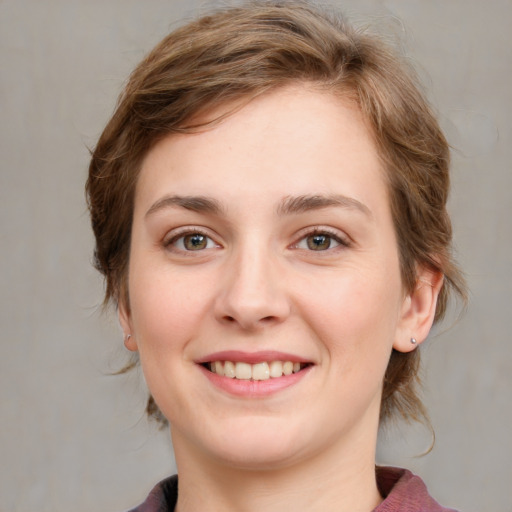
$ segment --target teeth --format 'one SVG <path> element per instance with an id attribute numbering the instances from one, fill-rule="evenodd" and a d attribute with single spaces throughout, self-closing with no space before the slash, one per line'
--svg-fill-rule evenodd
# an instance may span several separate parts
<path id="1" fill-rule="evenodd" d="M 214 372 L 222 376 L 225 374 L 222 364 L 222 362 L 218 361 L 217 360 L 214 364 Z"/>
<path id="2" fill-rule="evenodd" d="M 287 361 L 283 363 L 283 374 L 287 376 L 287 375 L 291 375 L 293 372 L 293 363 L 289 361 Z"/>
<path id="3" fill-rule="evenodd" d="M 224 375 L 229 378 L 235 378 L 236 374 L 236 370 L 235 365 L 233 362 L 227 361 L 224 364 Z"/>
<path id="4" fill-rule="evenodd" d="M 241 362 L 237 362 L 235 365 L 236 373 L 236 378 L 239 379 L 249 380 L 252 376 L 252 369 L 250 364 Z"/>
<path id="5" fill-rule="evenodd" d="M 287 376 L 300 371 L 302 367 L 301 363 L 288 361 L 279 361 L 263 362 L 251 365 L 243 362 L 221 361 L 214 361 L 209 364 L 209 367 L 212 372 L 222 376 L 244 380 L 249 380 L 262 381 L 271 378 L 278 378 L 283 376 Z"/>
<path id="6" fill-rule="evenodd" d="M 252 365 L 252 379 L 255 380 L 268 380 L 270 376 L 270 372 L 268 363 L 264 362 Z"/>
<path id="7" fill-rule="evenodd" d="M 270 373 L 270 377 L 275 378 L 281 377 L 283 373 L 283 365 L 281 361 L 272 361 L 269 366 Z"/>

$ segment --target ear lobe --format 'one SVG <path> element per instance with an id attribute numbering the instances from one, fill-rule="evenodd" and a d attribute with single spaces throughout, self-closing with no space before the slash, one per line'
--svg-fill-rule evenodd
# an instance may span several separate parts
<path id="1" fill-rule="evenodd" d="M 127 306 L 125 300 L 120 300 L 118 307 L 118 316 L 120 324 L 124 334 L 124 344 L 127 349 L 134 352 L 138 350 L 137 344 L 133 334 L 130 312 Z"/>
<path id="2" fill-rule="evenodd" d="M 441 272 L 424 269 L 418 272 L 418 276 L 415 287 L 404 299 L 397 335 L 393 348 L 401 352 L 409 352 L 414 350 L 418 344 L 422 343 L 427 337 L 432 326 L 434 320 L 438 296 L 442 288 L 443 282 L 443 276 Z"/>

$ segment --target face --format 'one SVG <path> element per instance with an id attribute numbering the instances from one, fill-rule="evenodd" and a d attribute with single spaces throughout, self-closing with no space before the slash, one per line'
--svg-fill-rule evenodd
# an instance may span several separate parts
<path id="1" fill-rule="evenodd" d="M 170 422 L 176 453 L 243 467 L 280 466 L 332 453 L 374 449 L 383 377 L 393 345 L 400 348 L 415 333 L 410 333 L 411 297 L 404 294 L 401 282 L 397 247 L 383 173 L 373 141 L 357 107 L 331 95 L 302 87 L 283 89 L 260 97 L 212 128 L 198 134 L 173 135 L 159 142 L 148 154 L 143 163 L 136 192 L 129 271 L 129 308 L 121 303 L 120 316 L 124 330 L 132 335 L 126 346 L 139 351 L 146 382 L 159 407 Z"/>

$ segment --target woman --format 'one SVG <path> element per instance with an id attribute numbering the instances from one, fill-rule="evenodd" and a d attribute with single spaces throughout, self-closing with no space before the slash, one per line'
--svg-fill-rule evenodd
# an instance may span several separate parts
<path id="1" fill-rule="evenodd" d="M 280 510 L 337 511 L 444 511 L 428 494 L 421 480 L 405 470 L 374 467 L 378 424 L 395 415 L 411 420 L 426 418 L 415 387 L 419 362 L 418 346 L 425 340 L 433 323 L 443 318 L 450 289 L 463 296 L 464 284 L 450 254 L 451 228 L 446 209 L 449 155 L 447 143 L 412 77 L 382 43 L 303 3 L 264 3 L 224 10 L 183 27 L 166 37 L 133 72 L 114 114 L 93 152 L 87 190 L 96 242 L 96 265 L 106 278 L 106 299 L 117 306 L 127 349 L 138 354 L 151 395 L 147 411 L 169 422 L 179 476 L 160 483 L 136 511 Z"/>

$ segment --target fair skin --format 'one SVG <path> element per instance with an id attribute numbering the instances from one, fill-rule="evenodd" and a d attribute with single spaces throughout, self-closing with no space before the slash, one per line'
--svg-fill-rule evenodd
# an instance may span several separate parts
<path id="1" fill-rule="evenodd" d="M 401 281 L 397 246 L 381 164 L 368 129 L 356 105 L 303 85 L 276 90 L 255 100 L 210 129 L 194 134 L 169 136 L 155 145 L 144 159 L 136 191 L 128 281 L 129 305 L 120 303 L 120 321 L 125 332 L 132 334 L 125 346 L 138 352 L 150 391 L 170 424 L 180 481 L 177 511 L 257 511 L 290 510 L 370 512 L 382 499 L 377 490 L 374 467 L 382 381 L 392 348 L 405 352 L 414 349 L 410 337 L 423 342 L 431 326 L 441 280 L 419 268 L 420 284 L 411 293 L 404 291 Z M 288 376 L 284 366 L 295 363 L 295 372 Z M 271 367 L 277 374 L 267 377 Z"/>

